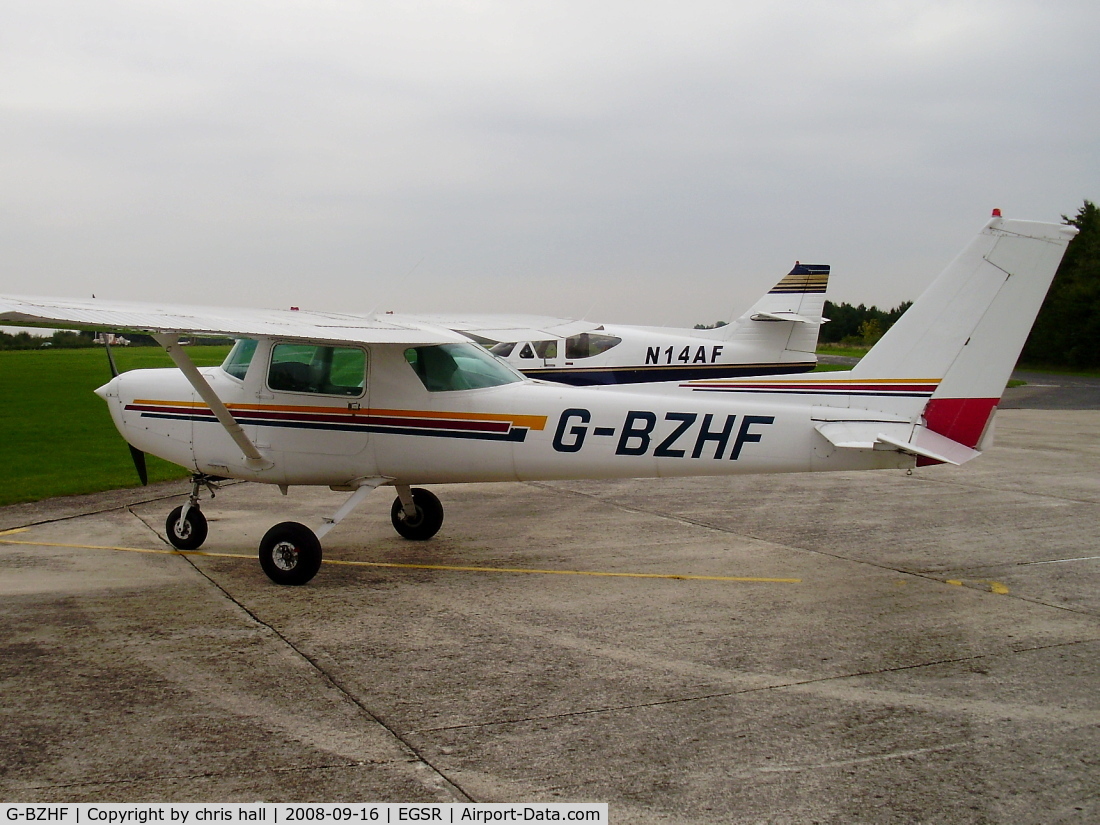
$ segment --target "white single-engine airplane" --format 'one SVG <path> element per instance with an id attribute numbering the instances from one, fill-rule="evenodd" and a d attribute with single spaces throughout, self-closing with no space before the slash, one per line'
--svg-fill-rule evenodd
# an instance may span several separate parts
<path id="1" fill-rule="evenodd" d="M 796 262 L 794 269 L 734 322 L 711 329 L 685 329 L 589 323 L 581 320 L 520 316 L 395 315 L 390 320 L 447 327 L 492 347 L 490 351 L 527 376 L 572 385 L 615 384 L 788 374 L 812 371 L 816 365 L 816 353 L 830 266 Z"/>
<path id="2" fill-rule="evenodd" d="M 191 498 L 167 517 L 167 538 L 180 550 L 201 546 L 208 530 L 199 506 L 199 491 L 211 480 L 234 478 L 279 485 L 323 485 L 352 495 L 316 532 L 295 521 L 275 525 L 262 539 L 258 552 L 264 572 L 279 584 L 302 585 L 317 573 L 323 556 L 319 540 L 376 487 L 390 485 L 398 492 L 391 511 L 393 526 L 407 539 L 428 539 L 442 526 L 443 509 L 435 495 L 413 485 L 464 482 L 677 476 L 902 468 L 935 463 L 962 464 L 990 445 L 994 410 L 1075 227 L 1004 219 L 996 215 L 855 368 L 846 372 L 605 387 L 573 387 L 528 380 L 452 330 L 398 324 L 389 319 L 314 312 L 187 308 L 91 301 L 0 297 L 0 323 L 152 333 L 179 369 L 137 370 L 119 375 L 96 391 L 108 402 L 115 424 L 131 445 L 192 470 Z M 179 339 L 201 333 L 240 337 L 221 367 L 196 369 Z"/>

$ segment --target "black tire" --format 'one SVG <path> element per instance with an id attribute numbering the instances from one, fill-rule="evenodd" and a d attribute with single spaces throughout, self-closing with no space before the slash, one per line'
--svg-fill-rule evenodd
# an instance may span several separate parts
<path id="1" fill-rule="evenodd" d="M 411 492 L 417 513 L 415 517 L 408 517 L 405 513 L 400 498 L 396 498 L 391 509 L 391 520 L 395 530 L 403 537 L 410 540 L 420 541 L 432 538 L 439 530 L 442 525 L 444 516 L 443 507 L 438 498 L 427 489 L 413 488 Z"/>
<path id="2" fill-rule="evenodd" d="M 259 560 L 264 573 L 276 584 L 294 586 L 304 585 L 314 577 L 320 568 L 322 557 L 322 548 L 315 534 L 306 526 L 296 522 L 283 522 L 272 527 L 265 535 L 259 544 Z"/>
<path id="3" fill-rule="evenodd" d="M 208 534 L 208 527 L 207 520 L 198 507 L 192 506 L 188 513 L 186 521 L 180 519 L 184 508 L 180 506 L 171 511 L 166 520 L 165 527 L 167 538 L 174 547 L 180 550 L 195 550 L 203 544 Z"/>

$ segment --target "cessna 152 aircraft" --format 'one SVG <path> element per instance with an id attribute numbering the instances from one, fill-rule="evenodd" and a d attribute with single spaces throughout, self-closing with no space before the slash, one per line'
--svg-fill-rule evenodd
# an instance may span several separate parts
<path id="1" fill-rule="evenodd" d="M 316 532 L 296 521 L 272 526 L 258 546 L 262 569 L 276 583 L 301 586 L 315 575 L 322 561 L 321 539 L 377 486 L 396 488 L 391 521 L 401 536 L 420 541 L 436 534 L 444 514 L 436 495 L 413 485 L 455 482 L 678 476 L 899 468 L 969 461 L 990 445 L 994 410 L 1075 227 L 1004 219 L 996 215 L 853 370 L 801 376 L 711 379 L 609 387 L 573 387 L 529 380 L 452 330 L 396 323 L 389 318 L 300 311 L 250 311 L 0 296 L 0 323 L 152 333 L 179 369 L 137 370 L 116 376 L 99 390 L 124 438 L 138 451 L 148 451 L 192 470 L 192 496 L 167 517 L 168 541 L 181 550 L 200 547 L 208 533 L 198 494 L 212 480 L 234 478 L 279 485 L 323 485 L 351 495 Z M 221 367 L 197 369 L 179 338 L 198 334 L 236 335 L 238 341 Z"/>
<path id="2" fill-rule="evenodd" d="M 791 272 L 734 322 L 709 330 L 598 324 L 583 321 L 532 316 L 494 316 L 466 317 L 446 314 L 393 316 L 394 320 L 448 327 L 490 347 L 490 351 L 527 376 L 573 385 L 613 384 L 807 372 L 816 368 L 816 349 L 830 266 L 796 263 Z"/>

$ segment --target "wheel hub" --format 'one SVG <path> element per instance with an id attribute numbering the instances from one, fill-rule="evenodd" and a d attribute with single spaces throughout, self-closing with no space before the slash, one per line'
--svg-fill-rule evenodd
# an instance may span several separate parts
<path id="1" fill-rule="evenodd" d="M 410 516 L 402 510 L 400 517 L 402 522 L 412 527 L 418 527 L 423 520 L 423 511 L 417 506 L 415 515 Z"/>
<path id="2" fill-rule="evenodd" d="M 294 570 L 298 563 L 298 548 L 290 542 L 283 541 L 276 544 L 272 551 L 272 560 L 275 566 L 280 570 L 286 572 Z"/>

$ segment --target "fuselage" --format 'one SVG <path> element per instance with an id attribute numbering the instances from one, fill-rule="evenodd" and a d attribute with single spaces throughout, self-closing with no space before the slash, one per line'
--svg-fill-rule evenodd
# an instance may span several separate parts
<path id="1" fill-rule="evenodd" d="M 667 328 L 605 325 L 594 331 L 556 339 L 502 343 L 490 348 L 493 353 L 527 376 L 578 386 L 688 380 L 756 375 L 796 374 L 813 370 L 816 365 L 816 327 L 811 334 L 793 323 L 743 320 L 734 323 L 741 327 L 736 333 L 732 324 L 727 337 Z M 786 349 L 795 331 L 808 338 L 805 351 Z"/>
<path id="2" fill-rule="evenodd" d="M 490 351 L 530 377 L 581 386 L 791 374 L 812 371 L 816 365 L 816 349 L 830 266 L 796 262 L 794 269 L 745 312 L 730 323 L 707 329 L 605 324 L 582 331 L 562 331 L 558 336 L 520 339 L 499 337 L 502 331 L 482 330 L 482 334 L 500 342 Z M 475 331 L 469 323 L 461 329 Z"/>
<path id="3" fill-rule="evenodd" d="M 133 446 L 200 473 L 285 485 L 353 486 L 361 480 L 380 477 L 407 484 L 460 482 L 679 476 L 910 467 L 914 460 L 897 452 L 837 450 L 814 430 L 815 404 L 836 403 L 836 393 L 740 393 L 714 386 L 575 387 L 528 380 L 514 374 L 488 386 L 489 379 L 462 380 L 461 369 L 443 383 L 423 372 L 437 347 L 409 348 L 391 345 L 327 347 L 346 361 L 353 377 L 326 374 L 325 383 L 293 383 L 291 371 L 306 381 L 306 369 L 284 370 L 278 347 L 301 350 L 303 346 L 260 340 L 249 354 L 249 364 L 202 369 L 205 378 L 265 458 L 267 466 L 250 465 L 184 376 L 175 369 L 131 371 L 100 389 L 122 434 Z"/>

